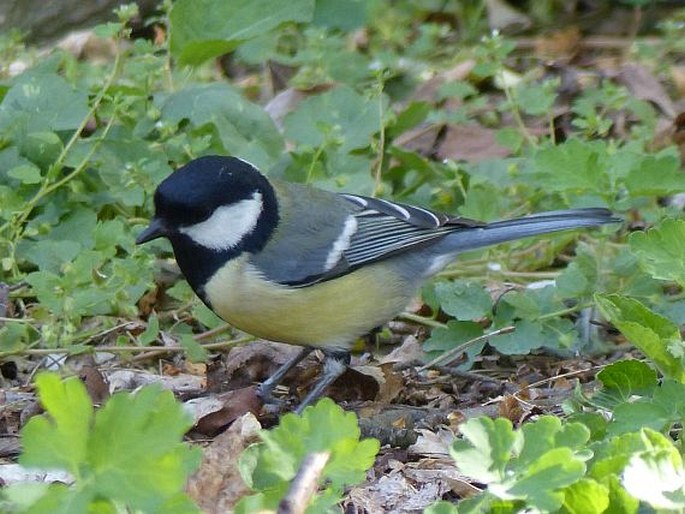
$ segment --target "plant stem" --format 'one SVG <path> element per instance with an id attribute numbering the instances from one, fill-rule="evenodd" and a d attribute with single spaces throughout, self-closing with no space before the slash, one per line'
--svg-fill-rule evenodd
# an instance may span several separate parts
<path id="1" fill-rule="evenodd" d="M 477 343 L 488 339 L 495 336 L 510 333 L 515 330 L 515 326 L 508 326 L 482 335 L 465 342 L 450 350 L 440 355 L 431 361 L 420 367 L 417 371 L 424 371 L 444 361 L 451 361 L 458 355 L 462 353 L 471 346 Z"/>
<path id="2" fill-rule="evenodd" d="M 157 354 L 185 352 L 184 348 L 180 346 L 161 347 L 147 346 L 136 346 L 132 345 L 124 346 L 119 346 L 112 345 L 108 346 L 91 347 L 93 352 L 116 353 L 138 353 L 149 352 Z M 71 353 L 74 348 L 56 348 L 52 349 L 42 348 L 36 348 L 32 349 L 19 349 L 15 351 L 9 351 L 0 353 L 0 359 L 12 355 L 45 355 Z M 240 338 L 226 341 L 211 343 L 206 343 L 201 345 L 204 349 L 211 350 L 232 346 L 248 342 L 254 339 L 251 335 Z"/>
<path id="3" fill-rule="evenodd" d="M 386 136 L 384 122 L 383 93 L 384 84 L 382 78 L 382 71 L 378 76 L 378 99 L 379 121 L 380 125 L 379 132 L 379 138 L 378 159 L 374 175 L 374 190 L 372 196 L 376 197 L 381 192 L 382 186 L 382 176 L 384 161 L 386 141 Z"/>
<path id="4" fill-rule="evenodd" d="M 405 320 L 417 323 L 433 328 L 447 328 L 447 325 L 430 318 L 418 315 L 412 313 L 404 312 L 399 315 L 398 317 Z"/>

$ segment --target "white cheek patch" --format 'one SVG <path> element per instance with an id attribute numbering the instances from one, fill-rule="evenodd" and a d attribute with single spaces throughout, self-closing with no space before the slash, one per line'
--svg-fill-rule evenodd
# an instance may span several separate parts
<path id="1" fill-rule="evenodd" d="M 262 211 L 263 205 L 261 193 L 255 192 L 251 198 L 240 201 L 234 204 L 222 206 L 216 209 L 208 219 L 193 225 L 180 228 L 180 232 L 188 236 L 196 243 L 206 248 L 214 250 L 227 250 L 234 247 L 242 241 L 244 237 L 253 231 L 256 226 Z"/>
<path id="2" fill-rule="evenodd" d="M 343 230 L 334 243 L 332 248 L 327 257 L 325 265 L 325 270 L 327 271 L 333 268 L 339 261 L 343 253 L 350 245 L 351 237 L 356 233 L 358 226 L 355 216 L 350 215 L 346 220 Z"/>

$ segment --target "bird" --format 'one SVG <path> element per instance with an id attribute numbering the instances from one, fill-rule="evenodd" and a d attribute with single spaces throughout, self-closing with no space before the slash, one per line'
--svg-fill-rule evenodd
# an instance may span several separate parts
<path id="1" fill-rule="evenodd" d="M 460 253 L 512 240 L 564 230 L 621 222 L 606 208 L 583 208 L 539 213 L 513 219 L 485 223 L 385 199 L 330 191 L 267 177 L 246 160 L 231 156 L 208 155 L 194 159 L 174 171 L 159 184 L 154 194 L 155 215 L 135 240 L 138 245 L 163 236 L 170 241 L 177 264 L 194 292 L 218 316 L 236 328 L 260 338 L 300 346 L 301 350 L 257 388 L 264 403 L 273 402 L 272 391 L 290 370 L 315 348 L 324 352 L 322 376 L 297 407 L 296 414 L 315 401 L 350 364 L 350 349 L 358 338 L 383 325 L 405 309 L 425 281 L 450 264 Z"/>

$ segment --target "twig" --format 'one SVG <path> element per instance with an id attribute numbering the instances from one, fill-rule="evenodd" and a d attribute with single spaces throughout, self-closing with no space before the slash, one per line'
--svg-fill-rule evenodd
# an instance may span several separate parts
<path id="1" fill-rule="evenodd" d="M 407 312 L 402 312 L 398 317 L 403 320 L 420 324 L 433 328 L 447 328 L 447 325 L 436 320 L 415 314 Z"/>
<path id="2" fill-rule="evenodd" d="M 483 382 L 489 382 L 498 384 L 502 384 L 504 381 L 493 377 L 490 377 L 476 372 L 468 371 L 461 370 L 456 367 L 440 366 L 434 366 L 435 369 L 446 375 L 450 375 L 454 377 Z"/>
<path id="3" fill-rule="evenodd" d="M 540 380 L 521 387 L 512 395 L 518 400 L 522 401 L 518 395 L 524 391 L 541 386 L 542 385 L 553 382 L 562 378 L 566 378 L 581 375 L 605 368 L 609 364 L 598 364 L 587 369 L 575 370 L 549 377 Z"/>
<path id="4" fill-rule="evenodd" d="M 304 514 L 307 507 L 311 499 L 318 487 L 318 481 L 330 457 L 330 452 L 316 452 L 307 455 L 303 460 L 298 471 L 291 484 L 288 493 L 281 501 L 278 508 L 278 514 Z"/>
<path id="5" fill-rule="evenodd" d="M 448 362 L 454 359 L 458 355 L 465 351 L 469 347 L 477 343 L 495 336 L 510 333 L 515 330 L 515 326 L 507 326 L 492 332 L 487 333 L 472 339 L 442 354 L 418 369 L 419 372 L 429 369 L 444 361 Z"/>
<path id="6" fill-rule="evenodd" d="M 91 351 L 111 353 L 139 353 L 148 352 L 146 358 L 152 356 L 159 354 L 184 352 L 186 349 L 181 346 L 157 347 L 135 346 L 131 345 L 129 346 L 106 346 L 90 347 Z M 4 357 L 17 354 L 26 355 L 47 355 L 73 352 L 75 348 L 35 348 L 33 349 L 19 349 L 15 351 L 1 352 L 0 357 Z M 238 339 L 213 343 L 209 343 L 201 345 L 204 349 L 211 350 L 241 344 L 254 339 L 252 336 L 246 336 Z"/>

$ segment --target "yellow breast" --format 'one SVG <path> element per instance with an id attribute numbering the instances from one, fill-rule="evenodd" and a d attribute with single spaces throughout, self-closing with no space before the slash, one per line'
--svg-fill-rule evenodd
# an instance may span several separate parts
<path id="1" fill-rule="evenodd" d="M 301 288 L 290 288 L 265 281 L 249 262 L 246 255 L 229 262 L 209 280 L 204 289 L 206 297 L 216 313 L 235 327 L 261 338 L 292 344 L 347 349 L 360 336 L 391 319 L 406 306 L 414 293 L 413 286 L 386 266 L 370 265 L 336 279 Z"/>

